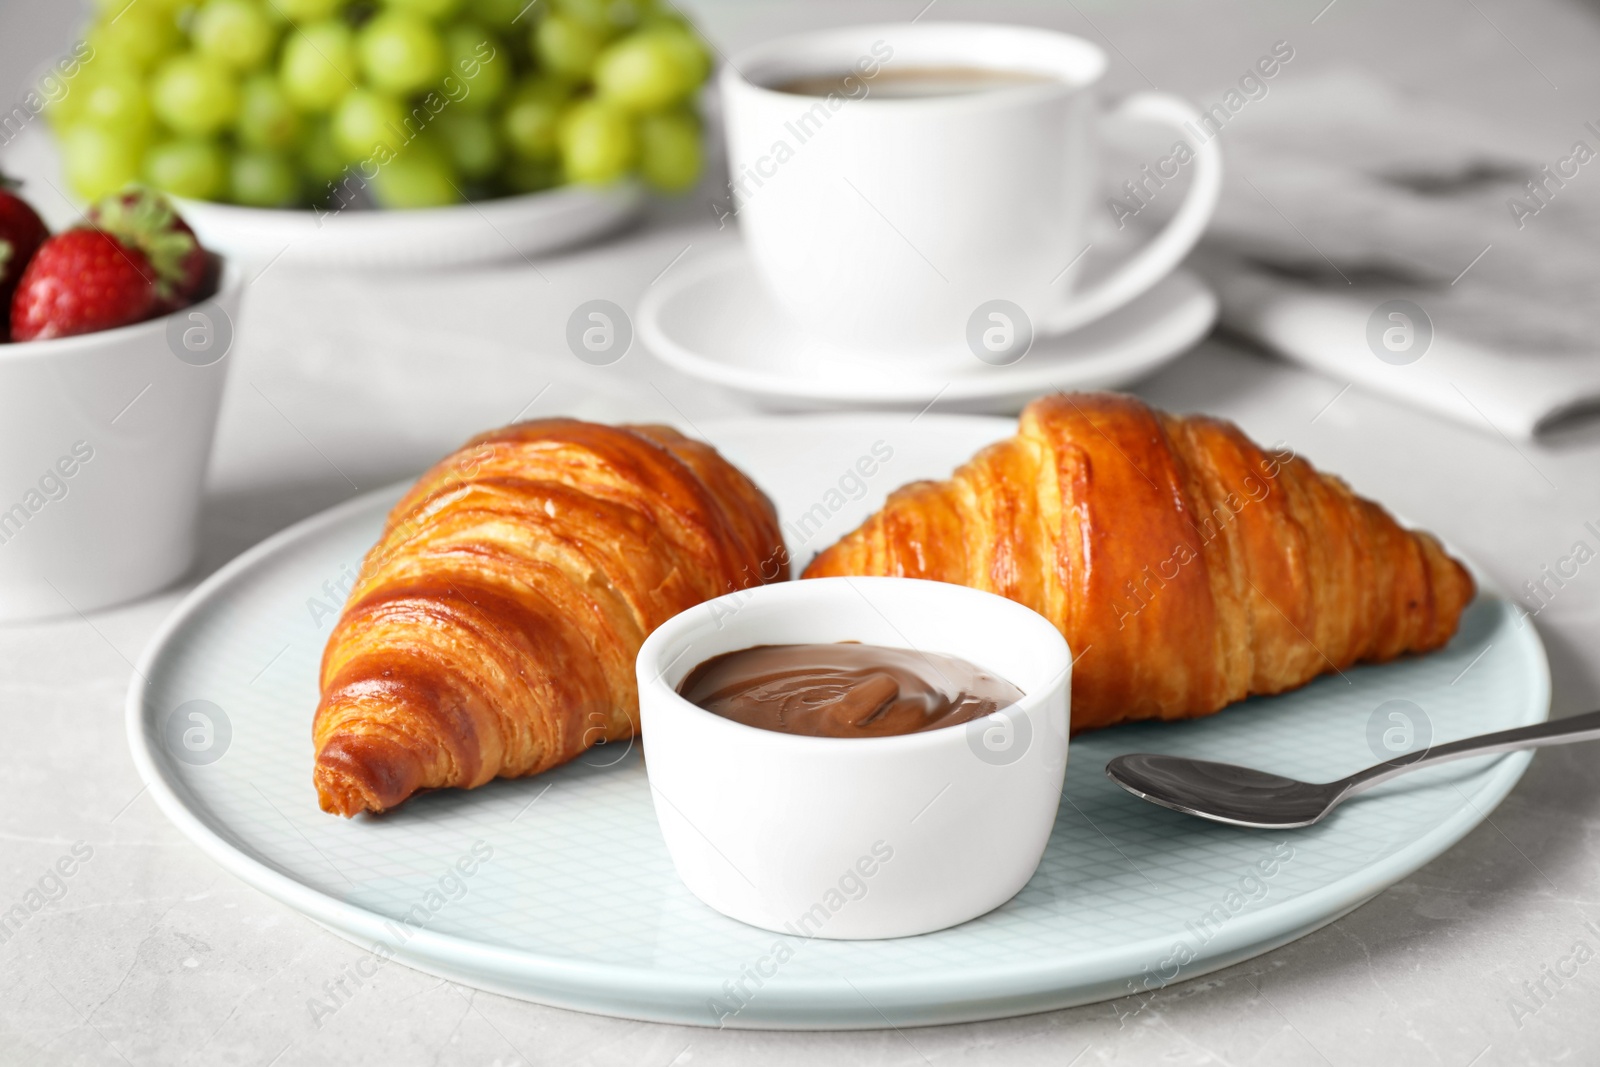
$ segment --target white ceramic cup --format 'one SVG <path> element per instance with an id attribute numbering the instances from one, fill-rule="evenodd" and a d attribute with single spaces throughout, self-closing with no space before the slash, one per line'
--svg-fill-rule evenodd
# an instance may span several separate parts
<path id="1" fill-rule="evenodd" d="M 1066 332 L 1126 304 L 1168 274 L 1197 242 L 1214 209 L 1220 188 L 1221 158 L 1214 138 L 1197 144 L 1201 118 L 1188 103 L 1167 93 L 1141 92 L 1122 100 L 1109 117 L 1169 127 L 1194 153 L 1187 197 L 1158 236 L 1087 289 L 1073 291 L 1090 247 L 1089 214 L 1101 196 L 1097 151 L 1103 114 L 1095 90 L 1107 63 L 1103 51 L 1085 40 L 1050 30 L 1006 25 L 932 22 L 849 27 L 783 38 L 741 52 L 719 75 L 729 149 L 730 183 L 747 249 L 773 298 L 805 329 L 853 352 L 933 363 L 974 357 L 968 337 L 999 329 L 1005 344 L 981 341 L 1000 363 L 1021 338 Z M 1023 72 L 1046 79 L 997 90 L 907 99 L 873 95 L 873 78 L 892 71 L 951 67 Z M 853 87 L 829 97 L 804 96 L 772 89 L 795 78 L 853 72 Z"/>
<path id="2" fill-rule="evenodd" d="M 731 918 L 799 938 L 886 938 L 924 933 L 964 922 L 1004 904 L 1030 879 L 1044 852 L 1057 810 L 1067 757 L 1071 660 L 1064 638 L 1045 618 L 997 595 L 948 584 L 900 578 L 824 578 L 762 586 L 701 604 L 669 620 L 646 640 L 637 659 L 644 755 L 658 820 L 678 874 L 697 898 Z M 832 738 L 795 735 L 748 726 L 703 710 L 678 695 L 675 688 L 694 667 L 713 656 L 757 645 L 843 640 L 957 655 L 1014 682 L 1026 695 L 1016 705 L 965 725 L 885 738 Z"/>
<path id="3" fill-rule="evenodd" d="M 217 296 L 201 304 L 125 328 L 54 339 L 0 345 L 0 622 L 83 613 L 145 595 L 179 578 L 194 561 L 201 493 L 228 364 L 242 285 L 237 266 L 226 264 Z"/>

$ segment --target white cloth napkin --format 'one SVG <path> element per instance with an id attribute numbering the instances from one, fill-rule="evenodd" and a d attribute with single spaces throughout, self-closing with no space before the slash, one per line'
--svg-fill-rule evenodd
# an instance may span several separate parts
<path id="1" fill-rule="evenodd" d="M 1228 177 L 1216 218 L 1196 262 L 1220 293 L 1223 325 L 1333 378 L 1515 438 L 1528 438 L 1600 411 L 1600 123 L 1575 124 L 1564 143 L 1493 125 L 1438 102 L 1405 97 L 1362 72 L 1335 72 L 1279 82 L 1269 97 L 1244 107 L 1222 130 Z"/>

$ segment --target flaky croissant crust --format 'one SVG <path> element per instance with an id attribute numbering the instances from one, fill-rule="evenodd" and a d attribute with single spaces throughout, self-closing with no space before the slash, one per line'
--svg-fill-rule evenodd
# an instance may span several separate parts
<path id="1" fill-rule="evenodd" d="M 625 739 L 638 728 L 634 658 L 647 633 L 678 612 L 718 595 L 787 576 L 787 561 L 773 506 L 758 488 L 708 446 L 660 426 L 608 426 L 560 419 L 517 424 L 476 438 L 425 474 L 390 513 L 383 535 L 366 558 L 321 661 L 322 698 L 314 718 L 315 782 L 322 809 L 344 815 L 389 809 L 419 789 L 479 786 L 493 778 L 531 775 L 569 760 L 595 743 Z"/>
<path id="2" fill-rule="evenodd" d="M 984 449 L 945 482 L 915 482 L 896 491 L 878 514 L 812 561 L 804 575 L 897 575 L 953 582 L 998 593 L 1031 607 L 1059 626 L 1075 657 L 1071 723 L 1075 731 L 1142 719 L 1175 719 L 1208 714 L 1252 694 L 1271 694 L 1297 687 L 1322 673 L 1442 647 L 1474 595 L 1473 578 L 1429 534 L 1402 528 L 1387 512 L 1286 449 L 1265 452 L 1229 422 L 1205 417 L 1173 417 L 1122 394 L 1080 394 L 1043 397 L 1024 409 L 1016 436 Z"/>

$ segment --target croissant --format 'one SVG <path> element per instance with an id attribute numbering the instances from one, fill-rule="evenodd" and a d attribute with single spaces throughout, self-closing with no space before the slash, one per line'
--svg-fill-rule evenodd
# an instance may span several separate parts
<path id="1" fill-rule="evenodd" d="M 788 576 L 788 562 L 773 506 L 758 488 L 710 447 L 660 426 L 608 426 L 559 419 L 521 423 L 478 437 L 428 471 L 392 510 L 381 538 L 367 556 L 321 659 L 321 700 L 314 718 L 314 781 L 322 810 L 345 815 L 391 809 L 419 789 L 480 786 L 494 778 L 531 775 L 570 760 L 593 744 L 631 737 L 639 721 L 634 659 L 646 635 L 671 616 L 708 598 Z"/>
<path id="2" fill-rule="evenodd" d="M 1285 448 L 1264 452 L 1231 423 L 1205 417 L 1176 417 L 1153 410 L 1136 398 L 1113 393 L 1041 397 L 1024 409 L 1016 436 L 985 448 L 945 482 L 916 482 L 897 490 L 877 514 L 811 561 L 803 576 L 890 575 L 940 580 L 995 592 L 1030 607 L 1058 626 L 1077 659 L 1072 677 L 1072 728 L 1075 732 L 1131 720 L 1188 718 L 1210 714 L 1251 694 L 1272 694 L 1298 687 L 1322 673 L 1439 648 L 1449 640 L 1475 591 L 1471 576 L 1430 534 L 1404 529 L 1385 511 Z"/>

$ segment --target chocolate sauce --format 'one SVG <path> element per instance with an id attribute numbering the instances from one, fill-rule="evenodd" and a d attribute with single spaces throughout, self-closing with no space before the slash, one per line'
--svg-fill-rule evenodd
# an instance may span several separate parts
<path id="1" fill-rule="evenodd" d="M 694 668 L 677 688 L 681 696 L 706 710 L 749 726 L 803 735 L 833 737 L 881 737 L 939 729 L 986 716 L 1021 699 L 1024 693 L 1010 682 L 954 656 L 849 642 L 758 646 L 713 657 Z"/>

